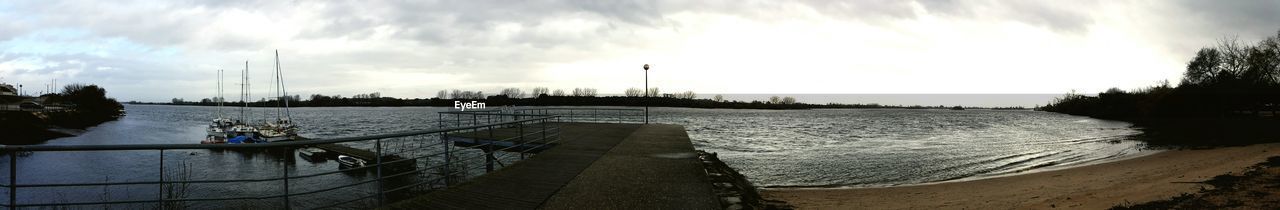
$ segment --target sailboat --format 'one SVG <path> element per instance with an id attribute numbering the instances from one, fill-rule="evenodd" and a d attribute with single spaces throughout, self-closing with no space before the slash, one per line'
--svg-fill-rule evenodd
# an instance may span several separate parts
<path id="1" fill-rule="evenodd" d="M 248 107 L 248 99 L 250 98 L 248 72 L 248 60 L 245 63 L 245 68 L 242 72 L 242 79 L 240 84 L 241 88 L 241 95 L 240 95 L 243 105 L 240 109 L 240 116 L 227 131 L 228 131 L 228 138 L 226 142 L 231 144 L 248 143 L 254 143 L 259 141 L 258 129 L 247 124 L 248 120 L 246 117 L 245 112 Z"/>
<path id="2" fill-rule="evenodd" d="M 218 70 L 218 76 L 217 95 L 216 99 L 218 104 L 217 107 L 217 115 L 206 128 L 206 132 L 207 134 L 205 140 L 201 141 L 202 144 L 210 144 L 225 143 L 228 136 L 228 131 L 233 125 L 233 121 L 225 116 L 222 110 L 224 98 L 223 95 L 223 70 Z"/>
<path id="3" fill-rule="evenodd" d="M 279 61 L 278 49 L 275 53 L 276 61 L 274 88 L 274 94 L 276 94 L 276 119 L 273 121 L 267 121 L 262 125 L 257 127 L 259 134 L 261 134 L 262 139 L 269 142 L 293 140 L 298 138 L 297 131 L 297 126 L 291 122 L 288 104 L 289 98 L 285 89 L 282 71 Z"/>

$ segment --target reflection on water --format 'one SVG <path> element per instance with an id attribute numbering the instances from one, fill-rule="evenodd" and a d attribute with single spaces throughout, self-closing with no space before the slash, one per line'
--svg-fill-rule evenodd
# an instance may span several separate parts
<path id="1" fill-rule="evenodd" d="M 1141 143 L 1126 138 L 1136 132 L 1126 123 L 1034 111 L 944 110 L 746 110 L 653 108 L 653 122 L 685 125 L 696 148 L 720 153 L 721 158 L 750 178 L 759 186 L 874 186 L 922 183 L 1005 174 L 1032 169 L 1085 163 L 1131 156 L 1143 149 Z M 24 184 L 138 181 L 157 181 L 159 151 L 96 151 L 92 152 L 40 152 L 19 158 L 19 182 Z M 53 140 L 46 143 L 57 145 L 114 144 L 198 143 L 204 136 L 203 126 L 217 113 L 215 107 L 127 105 L 129 116 L 93 128 L 79 136 Z M 277 177 L 286 172 L 295 175 L 336 171 L 339 167 L 335 161 L 316 162 L 299 161 L 294 151 L 248 152 L 201 150 L 169 150 L 164 152 L 167 173 L 172 174 L 185 164 L 191 171 L 188 180 L 238 179 L 265 179 Z M 302 136 L 312 138 L 348 137 L 433 128 L 438 112 L 449 109 L 442 107 L 343 107 L 339 108 L 294 108 L 292 113 Z M 159 190 L 155 184 L 106 187 L 23 189 L 18 196 L 24 203 L 58 201 L 64 202 L 139 199 L 155 199 Z M 210 183 L 189 185 L 187 198 L 268 196 L 283 192 L 283 182 L 274 180 L 248 183 Z M 289 191 L 307 191 L 328 186 L 361 182 L 375 177 L 369 172 L 332 174 L 290 181 Z M 314 201 L 335 201 L 364 196 L 378 187 L 371 183 L 355 187 L 289 198 L 293 204 L 307 206 Z M 234 202 L 216 201 L 188 203 L 195 208 L 278 208 L 284 201 L 279 198 Z M 399 144 L 421 144 L 424 139 L 405 138 Z M 7 177 L 8 155 L 0 163 Z M 368 143 L 349 145 L 360 148 L 373 148 Z M 468 151 L 467 157 L 479 157 L 477 151 Z M 470 158 L 477 166 L 484 159 Z M 252 110 L 260 116 L 266 109 Z M 227 115 L 239 114 L 228 109 Z"/>

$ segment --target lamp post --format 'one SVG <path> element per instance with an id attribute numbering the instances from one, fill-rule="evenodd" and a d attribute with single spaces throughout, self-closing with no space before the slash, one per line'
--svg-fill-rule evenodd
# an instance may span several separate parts
<path id="1" fill-rule="evenodd" d="M 649 96 L 650 97 L 649 93 L 650 91 L 648 87 L 648 80 L 647 73 L 651 65 L 647 64 L 643 64 L 643 68 L 645 72 L 645 91 L 644 89 L 645 95 L 645 119 L 644 117 L 645 124 L 648 124 L 649 110 L 648 103 L 650 100 Z"/>

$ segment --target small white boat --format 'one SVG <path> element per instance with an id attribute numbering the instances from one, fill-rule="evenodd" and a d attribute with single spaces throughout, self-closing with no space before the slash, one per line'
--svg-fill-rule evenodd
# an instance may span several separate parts
<path id="1" fill-rule="evenodd" d="M 356 168 L 365 166 L 367 162 L 363 160 L 353 157 L 345 155 L 339 155 L 337 159 L 337 162 L 339 162 L 341 168 Z"/>

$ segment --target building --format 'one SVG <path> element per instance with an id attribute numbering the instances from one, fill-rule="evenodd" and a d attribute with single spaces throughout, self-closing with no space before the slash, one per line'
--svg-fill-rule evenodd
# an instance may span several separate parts
<path id="1" fill-rule="evenodd" d="M 14 86 L 7 84 L 0 84 L 0 96 L 16 96 L 18 95 L 17 91 L 18 91 Z"/>

